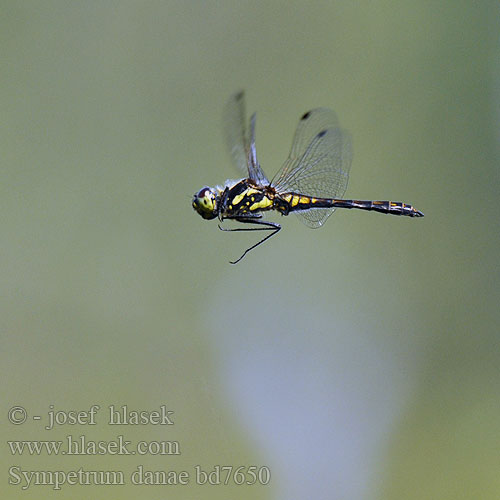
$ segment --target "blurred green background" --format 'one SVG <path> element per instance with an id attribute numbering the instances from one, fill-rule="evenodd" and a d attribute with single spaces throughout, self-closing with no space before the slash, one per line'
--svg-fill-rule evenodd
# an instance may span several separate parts
<path id="1" fill-rule="evenodd" d="M 498 2 L 369 1 L 307 2 L 303 1 L 207 2 L 174 1 L 0 2 L 0 61 L 1 353 L 2 449 L 0 491 L 2 498 L 241 499 L 496 499 L 500 497 L 499 217 L 495 203 L 499 193 L 500 59 Z M 415 204 L 427 217 L 418 220 L 339 210 L 320 231 L 309 230 L 293 217 L 282 219 L 283 232 L 235 266 L 228 265 L 254 239 L 222 232 L 195 214 L 190 205 L 194 191 L 238 176 L 225 150 L 221 124 L 222 108 L 230 94 L 245 87 L 249 112 L 258 111 L 257 144 L 263 169 L 272 177 L 286 157 L 299 116 L 316 105 L 334 108 L 353 136 L 354 158 L 347 198 L 388 199 Z M 69 434 L 95 440 L 177 440 L 181 456 L 12 456 L 5 441 L 63 439 Z M 48 486 L 9 485 L 9 466 L 26 470 L 124 470 L 128 485 L 120 486 L 64 486 L 58 493 Z M 194 465 L 269 466 L 273 478 L 268 486 L 201 486 L 194 484 Z M 163 405 L 174 412 L 175 426 L 107 426 L 106 406 L 152 411 Z M 188 486 L 133 486 L 127 477 L 139 463 L 149 470 L 192 471 Z M 101 406 L 97 426 L 63 426 L 44 430 L 49 404 L 56 410 L 88 410 L 93 403 Z M 25 406 L 30 417 L 24 425 L 10 425 L 6 414 L 13 405 Z"/>

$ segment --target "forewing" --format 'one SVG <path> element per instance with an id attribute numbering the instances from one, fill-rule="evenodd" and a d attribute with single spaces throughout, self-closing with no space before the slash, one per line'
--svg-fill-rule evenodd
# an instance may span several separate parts
<path id="1" fill-rule="evenodd" d="M 231 96 L 224 108 L 223 119 L 224 130 L 227 146 L 234 163 L 243 174 L 259 184 L 269 184 L 258 162 L 257 157 L 255 143 L 255 127 L 256 115 L 254 114 L 250 121 L 250 128 L 248 136 L 246 130 L 246 115 L 245 96 L 244 91 L 239 91 Z"/>
<path id="2" fill-rule="evenodd" d="M 269 185 L 269 182 L 264 173 L 258 161 L 257 157 L 255 141 L 255 136 L 256 114 L 254 113 L 251 118 L 250 123 L 250 128 L 248 144 L 249 144 L 248 161 L 248 169 L 249 177 L 253 180 L 260 185 Z"/>
<path id="3" fill-rule="evenodd" d="M 228 150 L 234 163 L 241 172 L 245 175 L 249 174 L 247 165 L 248 153 L 246 130 L 245 101 L 244 91 L 239 91 L 231 96 L 224 107 L 223 116 L 223 121 L 224 133 Z"/>
<path id="4" fill-rule="evenodd" d="M 276 177 L 272 184 L 278 192 L 293 192 L 313 197 L 328 198 L 342 198 L 347 187 L 349 171 L 352 159 L 352 151 L 350 133 L 338 127 L 338 122 L 333 111 L 323 108 L 319 108 L 304 115 L 299 123 L 294 139 L 289 157 Z M 297 213 L 300 219 L 307 225 L 314 228 L 320 227 L 334 210 L 335 209 L 311 209 Z"/>
<path id="5" fill-rule="evenodd" d="M 288 160 L 297 158 L 302 156 L 318 133 L 321 131 L 340 127 L 336 113 L 332 110 L 328 108 L 316 108 L 303 114 L 296 129 L 291 148 Z"/>

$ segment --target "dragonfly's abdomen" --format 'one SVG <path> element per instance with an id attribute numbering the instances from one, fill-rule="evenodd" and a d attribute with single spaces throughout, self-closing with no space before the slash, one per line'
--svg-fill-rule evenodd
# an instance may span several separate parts
<path id="1" fill-rule="evenodd" d="M 424 214 L 416 209 L 411 205 L 399 202 L 385 201 L 342 200 L 310 197 L 293 193 L 288 193 L 280 197 L 286 202 L 287 208 L 280 210 L 285 213 L 296 211 L 300 211 L 318 208 L 337 208 L 358 209 L 370 211 L 376 211 L 382 213 L 396 215 L 401 215 L 413 217 L 422 217 Z"/>
<path id="2" fill-rule="evenodd" d="M 400 215 L 412 217 L 423 217 L 424 215 L 421 211 L 417 210 L 411 205 L 400 202 L 384 201 L 371 201 L 349 200 L 332 200 L 332 207 L 345 208 L 352 208 L 364 210 L 380 212 L 385 214 Z"/>
<path id="3" fill-rule="evenodd" d="M 275 202 L 275 208 L 285 215 L 294 211 L 301 211 L 316 208 L 331 208 L 334 200 L 321 198 L 317 198 L 295 193 L 287 193 L 279 195 Z"/>

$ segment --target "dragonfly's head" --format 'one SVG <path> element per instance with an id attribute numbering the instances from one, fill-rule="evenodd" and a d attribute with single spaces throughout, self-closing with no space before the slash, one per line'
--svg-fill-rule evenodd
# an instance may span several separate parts
<path id="1" fill-rule="evenodd" d="M 195 211 L 205 219 L 213 219 L 217 217 L 218 213 L 219 193 L 215 188 L 205 187 L 195 194 L 193 198 L 192 205 Z"/>

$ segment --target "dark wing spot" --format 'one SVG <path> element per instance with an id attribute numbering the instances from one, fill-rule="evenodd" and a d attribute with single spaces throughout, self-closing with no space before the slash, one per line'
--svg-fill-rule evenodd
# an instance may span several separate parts
<path id="1" fill-rule="evenodd" d="M 311 111 L 307 111 L 309 112 L 304 113 L 301 118 L 301 120 L 305 120 L 308 119 L 311 113 Z"/>
<path id="2" fill-rule="evenodd" d="M 238 92 L 235 96 L 235 98 L 237 101 L 241 100 L 244 96 L 244 91 L 242 90 Z"/>
<path id="3" fill-rule="evenodd" d="M 317 137 L 320 138 L 322 138 L 325 134 L 326 136 L 327 131 L 326 129 L 322 131 L 317 134 Z"/>

